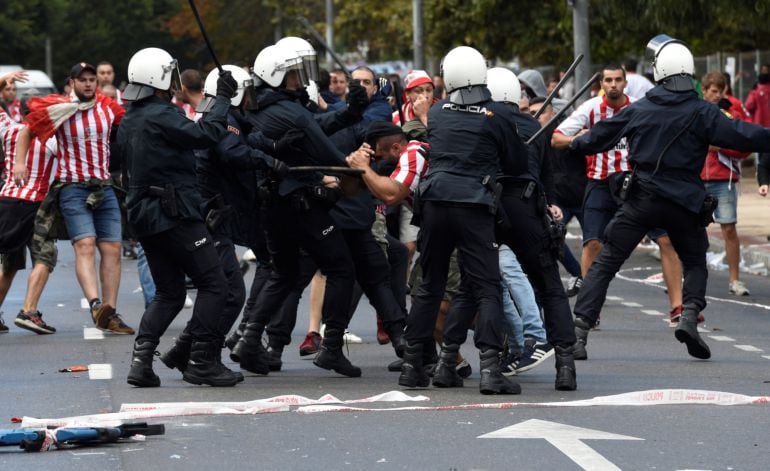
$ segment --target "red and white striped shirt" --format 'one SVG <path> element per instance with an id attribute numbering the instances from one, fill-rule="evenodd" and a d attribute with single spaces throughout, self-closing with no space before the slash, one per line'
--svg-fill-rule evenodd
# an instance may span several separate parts
<path id="1" fill-rule="evenodd" d="M 92 178 L 107 180 L 111 177 L 108 172 L 110 149 L 109 144 L 111 128 L 119 123 L 126 111 L 111 98 L 101 95 L 97 95 L 95 104 L 92 108 L 78 111 L 59 127 L 56 131 L 59 163 L 55 179 L 62 182 L 75 183 L 84 182 Z"/>
<path id="2" fill-rule="evenodd" d="M 586 101 L 565 120 L 558 127 L 554 132 L 561 133 L 568 136 L 573 136 L 583 129 L 591 129 L 596 122 L 610 118 L 632 103 L 632 99 L 626 95 L 626 103 L 618 108 L 613 107 L 607 103 L 605 96 L 591 98 Z M 605 180 L 609 175 L 619 172 L 631 171 L 631 167 L 628 158 L 627 140 L 624 136 L 617 144 L 614 149 L 598 154 L 586 155 L 586 171 L 588 179 L 599 180 Z"/>
<path id="3" fill-rule="evenodd" d="M 427 152 L 430 148 L 428 144 L 417 140 L 413 140 L 408 142 L 407 146 L 400 155 L 397 166 L 390 176 L 392 180 L 396 181 L 409 188 L 410 192 L 408 199 L 409 205 L 413 204 L 411 196 L 416 190 L 421 180 L 427 172 L 428 168 Z"/>
<path id="4" fill-rule="evenodd" d="M 7 105 L 9 114 L 11 119 L 18 123 L 22 123 L 23 119 L 21 113 L 20 100 L 16 99 L 11 103 Z"/>
<path id="5" fill-rule="evenodd" d="M 44 144 L 37 138 L 32 138 L 26 161 L 28 172 L 28 177 L 23 186 L 16 186 L 13 176 L 17 139 L 24 126 L 16 123 L 11 123 L 6 114 L 0 110 L 0 136 L 5 154 L 4 163 L 4 173 L 6 177 L 5 183 L 0 190 L 0 196 L 34 202 L 41 202 L 47 194 L 52 178 L 53 169 L 56 161 L 56 138 L 51 138 Z"/>

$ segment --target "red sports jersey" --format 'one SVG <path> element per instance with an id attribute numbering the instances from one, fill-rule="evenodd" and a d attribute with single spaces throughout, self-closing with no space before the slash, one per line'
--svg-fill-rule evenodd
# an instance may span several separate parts
<path id="1" fill-rule="evenodd" d="M 409 205 L 413 202 L 411 196 L 417 188 L 421 180 L 426 174 L 428 169 L 427 152 L 429 148 L 428 144 L 420 141 L 413 140 L 408 142 L 406 147 L 401 154 L 397 166 L 389 177 L 410 189 L 410 195 L 408 198 Z"/>
<path id="2" fill-rule="evenodd" d="M 23 119 L 21 113 L 20 100 L 16 99 L 12 103 L 8 104 L 8 110 L 11 119 L 18 123 L 21 123 Z"/>
<path id="3" fill-rule="evenodd" d="M 21 187 L 16 185 L 13 176 L 17 139 L 24 126 L 17 124 L 6 126 L 8 118 L 4 112 L 0 111 L 0 137 L 5 152 L 4 169 L 6 180 L 0 191 L 0 196 L 34 202 L 41 202 L 47 193 L 50 185 L 52 173 L 56 159 L 56 138 L 51 138 L 44 144 L 37 138 L 32 139 L 27 157 L 28 178 Z"/>
<path id="4" fill-rule="evenodd" d="M 66 182 L 84 182 L 92 178 L 107 180 L 110 176 L 108 171 L 110 150 L 109 145 L 110 134 L 112 126 L 118 124 L 126 111 L 113 100 L 101 95 L 97 95 L 95 106 L 88 109 L 78 110 L 56 129 L 59 163 L 56 175 L 56 180 Z"/>
<path id="5" fill-rule="evenodd" d="M 573 136 L 583 129 L 590 129 L 599 121 L 610 118 L 631 104 L 631 98 L 627 97 L 626 103 L 618 108 L 614 108 L 608 104 L 605 96 L 591 98 L 586 101 L 563 122 L 557 128 L 554 132 L 561 133 L 568 136 Z M 627 140 L 624 136 L 618 143 L 614 149 L 600 154 L 586 155 L 586 171 L 588 179 L 599 180 L 605 180 L 609 175 L 619 172 L 631 171 L 631 167 L 628 158 Z"/>

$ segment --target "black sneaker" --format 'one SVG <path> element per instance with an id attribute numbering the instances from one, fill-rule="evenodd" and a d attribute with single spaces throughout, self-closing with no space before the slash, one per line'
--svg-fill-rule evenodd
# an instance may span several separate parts
<path id="1" fill-rule="evenodd" d="M 581 276 L 573 276 L 568 281 L 566 293 L 568 297 L 572 297 L 576 296 L 579 292 L 583 284 L 583 280 Z"/>
<path id="2" fill-rule="evenodd" d="M 553 346 L 547 343 L 538 344 L 534 339 L 526 339 L 525 342 L 524 350 L 519 360 L 515 365 L 515 369 L 518 374 L 532 369 L 536 367 L 549 357 L 553 356 L 554 352 Z"/>
<path id="3" fill-rule="evenodd" d="M 33 313 L 27 313 L 22 310 L 17 316 L 14 322 L 17 326 L 34 332 L 40 335 L 51 334 L 56 332 L 55 328 L 46 324 L 42 318 L 42 314 L 39 310 Z"/>
<path id="4" fill-rule="evenodd" d="M 8 333 L 9 329 L 5 323 L 3 318 L 3 314 L 4 313 L 0 312 L 0 334 L 3 333 Z"/>
<path id="5" fill-rule="evenodd" d="M 521 353 L 517 352 L 512 352 L 505 356 L 501 362 L 500 369 L 504 376 L 513 376 L 517 375 L 516 365 L 521 357 Z"/>

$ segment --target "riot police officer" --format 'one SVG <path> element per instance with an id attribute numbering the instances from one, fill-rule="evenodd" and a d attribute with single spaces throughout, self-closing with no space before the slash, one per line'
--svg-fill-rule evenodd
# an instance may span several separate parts
<path id="1" fill-rule="evenodd" d="M 501 375 L 498 357 L 502 348 L 502 304 L 497 246 L 495 239 L 495 194 L 491 184 L 500 167 L 506 173 L 518 175 L 527 171 L 527 150 L 518 135 L 512 112 L 503 106 L 492 101 L 486 85 L 486 62 L 482 55 L 473 48 L 462 46 L 449 51 L 442 63 L 442 70 L 449 98 L 431 107 L 428 117 L 428 142 L 431 148 L 429 170 L 419 187 L 414 214 L 421 220 L 419 248 L 423 278 L 407 320 L 406 335 L 407 347 L 398 384 L 406 387 L 427 386 L 429 379 L 422 365 L 433 341 L 433 330 L 447 280 L 449 257 L 454 248 L 458 248 L 460 269 L 467 286 L 477 303 L 478 312 L 474 340 L 480 351 L 480 392 L 484 394 L 518 394 L 521 386 Z M 440 360 L 447 364 L 456 364 L 459 344 L 448 344 L 446 336 Z M 454 315 L 450 308 L 449 319 Z"/>
<path id="2" fill-rule="evenodd" d="M 234 65 L 224 65 L 223 69 L 231 73 L 237 84 L 237 91 L 230 101 L 230 108 L 227 118 L 227 132 L 222 140 L 210 149 L 196 151 L 196 173 L 199 192 L 204 200 L 202 210 L 207 228 L 211 234 L 228 284 L 227 299 L 222 309 L 218 330 L 223 335 L 227 334 L 238 316 L 245 301 L 245 285 L 233 244 L 251 245 L 262 229 L 259 220 L 256 184 L 259 174 L 269 171 L 284 176 L 288 167 L 282 162 L 247 144 L 247 135 L 251 129 L 244 113 L 245 107 L 249 105 L 254 91 L 251 75 L 242 68 Z M 161 355 L 160 359 L 169 367 L 184 371 L 187 365 L 191 343 L 189 332 L 185 329 L 170 350 Z M 204 84 L 205 98 L 197 108 L 197 113 L 209 113 L 214 104 L 219 76 L 219 69 L 214 69 L 207 77 Z"/>
<path id="3" fill-rule="evenodd" d="M 575 351 L 581 350 L 584 355 L 589 331 L 595 324 L 605 299 L 609 283 L 647 231 L 656 227 L 665 228 L 682 263 L 684 273 L 683 296 L 683 311 L 675 332 L 676 339 L 685 344 L 690 355 L 701 360 L 710 358 L 710 349 L 697 331 L 697 316 L 706 306 L 705 298 L 707 271 L 705 254 L 708 244 L 705 227 L 712 219 L 715 200 L 706 193 L 700 175 L 709 145 L 745 151 L 768 151 L 770 147 L 770 130 L 738 120 L 730 120 L 714 105 L 698 98 L 693 85 L 694 62 L 692 54 L 683 42 L 661 34 L 651 40 L 647 49 L 656 84 L 643 98 L 617 116 L 599 122 L 588 133 L 574 139 L 569 147 L 590 154 L 611 149 L 623 136 L 628 138 L 629 158 L 635 171 L 625 177 L 620 194 L 626 201 L 608 226 L 605 235 L 608 241 L 589 270 L 574 307 L 576 337 Z"/>
<path id="4" fill-rule="evenodd" d="M 556 356 L 556 372 L 555 389 L 560 390 L 575 390 L 577 386 L 572 346 L 575 341 L 573 321 L 567 297 L 562 285 L 556 258 L 561 250 L 561 233 L 555 234 L 548 233 L 552 226 L 547 214 L 548 209 L 545 194 L 545 186 L 550 176 L 550 161 L 547 153 L 548 143 L 544 134 L 528 146 L 528 171 L 519 174 L 503 173 L 496 180 L 502 184 L 500 202 L 505 221 L 497 226 L 497 241 L 511 247 L 537 293 L 544 312 L 545 325 L 549 342 L 554 345 Z M 528 114 L 520 113 L 518 107 L 521 91 L 518 80 L 513 72 L 506 69 L 490 69 L 488 76 L 488 86 L 492 99 L 510 110 L 516 127 L 522 139 L 529 138 L 541 128 L 538 121 Z M 445 327 L 445 340 L 454 343 L 463 340 L 474 314 L 464 281 L 459 294 L 453 301 L 453 307 L 459 315 L 453 316 Z M 440 373 L 452 375 L 454 368 L 437 371 L 436 378 Z M 515 227 L 510 223 L 515 221 Z"/>
<path id="5" fill-rule="evenodd" d="M 327 327 L 320 352 L 314 361 L 315 365 L 351 377 L 361 376 L 361 370 L 349 362 L 342 352 L 344 330 L 348 323 L 347 313 L 354 276 L 353 263 L 341 233 L 328 213 L 338 198 L 338 191 L 322 182 L 319 175 L 292 173 L 271 188 L 267 208 L 266 240 L 275 266 L 273 272 L 260 293 L 242 336 L 230 354 L 244 370 L 263 372 L 266 361 L 261 344 L 262 333 L 272 314 L 278 310 L 295 283 L 299 270 L 298 260 L 300 247 L 307 252 L 327 278 L 323 315 Z M 351 101 L 347 109 L 321 115 L 313 115 L 298 101 L 300 89 L 307 83 L 302 58 L 295 50 L 273 45 L 262 50 L 255 59 L 253 71 L 263 83 L 257 92 L 252 123 L 269 138 L 277 140 L 291 133 L 302 133 L 302 139 L 293 144 L 294 150 L 286 159 L 286 163 L 294 165 L 315 165 L 346 166 L 345 157 L 324 135 L 352 124 L 360 119 L 365 102 Z"/>
<path id="6" fill-rule="evenodd" d="M 127 209 L 128 219 L 144 248 L 157 290 L 155 298 L 144 313 L 135 342 L 127 383 L 141 387 L 160 386 L 160 381 L 152 369 L 152 359 L 160 338 L 183 306 L 185 299 L 185 273 L 193 280 L 198 293 L 188 330 L 192 338 L 191 353 L 183 377 L 186 382 L 216 386 L 234 386 L 238 380 L 237 376 L 223 365 L 220 358 L 223 335 L 219 329 L 221 307 L 226 302 L 227 282 L 211 237 L 205 226 L 201 212 L 201 199 L 196 187 L 195 160 L 192 149 L 209 147 L 221 141 L 226 131 L 226 118 L 237 84 L 230 73 L 224 73 L 218 79 L 215 103 L 207 116 L 196 123 L 187 119 L 181 110 L 170 102 L 174 89 L 171 79 L 179 77 L 176 62 L 168 52 L 157 48 L 139 50 L 131 59 L 128 68 L 129 84 L 123 98 L 132 102 L 118 137 L 118 146 L 125 159 L 128 179 Z"/>

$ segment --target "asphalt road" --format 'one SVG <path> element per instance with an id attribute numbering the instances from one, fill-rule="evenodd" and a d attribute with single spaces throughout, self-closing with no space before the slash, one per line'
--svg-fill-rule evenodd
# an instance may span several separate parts
<path id="1" fill-rule="evenodd" d="M 0 469 L 228 469 L 290 470 L 389 469 L 420 470 L 585 469 L 664 470 L 769 470 L 767 446 L 770 415 L 768 403 L 741 405 L 611 405 L 547 407 L 541 403 L 566 402 L 647 390 L 706 390 L 760 397 L 770 394 L 770 278 L 743 276 L 753 295 L 738 299 L 727 294 L 726 272 L 711 272 L 704 335 L 713 350 L 710 362 L 690 359 L 663 317 L 669 305 L 661 285 L 642 282 L 660 272 L 658 261 L 638 250 L 610 287 L 610 298 L 602 313 L 601 329 L 590 336 L 588 361 L 578 363 L 578 391 L 561 393 L 553 389 L 554 369 L 551 361 L 518 377 L 524 392 L 519 396 L 483 396 L 478 393 L 477 354 L 470 344 L 461 350 L 472 360 L 474 373 L 462 389 L 442 390 L 431 388 L 404 392 L 410 396 L 425 395 L 429 401 L 357 403 L 351 406 L 376 409 L 410 406 L 430 407 L 449 406 L 441 410 L 300 413 L 295 405 L 289 411 L 254 415 L 178 416 L 149 421 L 166 424 L 166 435 L 136 441 L 32 454 L 9 447 L 0 448 Z M 364 344 L 348 346 L 350 359 L 363 368 L 363 378 L 344 378 L 317 368 L 297 354 L 307 321 L 306 297 L 302 301 L 294 342 L 285 350 L 283 371 L 264 377 L 247 375 L 245 382 L 233 388 L 196 387 L 183 382 L 180 374 L 155 362 L 163 387 L 138 390 L 125 384 L 133 338 L 119 336 L 85 340 L 83 327 L 91 327 L 88 312 L 80 307 L 81 292 L 75 277 L 72 251 L 66 242 L 60 245 L 60 262 L 40 304 L 46 320 L 59 330 L 52 336 L 38 336 L 11 325 L 11 332 L 0 337 L 2 391 L 0 417 L 7 429 L 13 416 L 55 418 L 118 411 L 123 403 L 199 401 L 248 401 L 295 393 L 315 400 L 328 393 L 347 401 L 399 389 L 396 374 L 387 372 L 384 366 L 393 359 L 392 348 L 376 344 L 373 309 L 362 303 L 350 329 L 364 338 Z M 119 309 L 131 326 L 138 326 L 143 304 L 134 261 L 124 261 Z M 21 272 L 3 307 L 9 324 L 21 305 L 26 272 Z M 59 369 L 82 364 L 111 365 L 112 379 L 89 379 L 89 373 L 58 373 Z M 184 309 L 160 346 L 165 350 L 192 312 Z M 509 403 L 494 409 L 456 408 L 451 406 Z M 478 438 L 514 425 L 498 438 Z M 665 395 L 652 393 L 643 398 L 658 399 Z"/>

